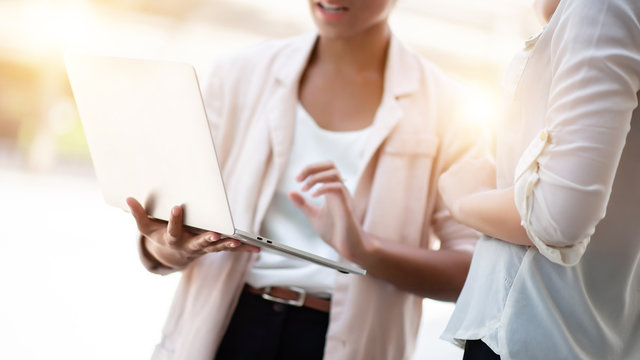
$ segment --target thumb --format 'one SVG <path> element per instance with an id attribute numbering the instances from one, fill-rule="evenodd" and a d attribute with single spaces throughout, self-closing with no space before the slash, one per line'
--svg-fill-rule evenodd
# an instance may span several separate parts
<path id="1" fill-rule="evenodd" d="M 295 191 L 291 191 L 288 195 L 292 203 L 301 210 L 302 210 L 309 219 L 313 218 L 318 211 L 317 207 L 309 203 L 300 193 Z"/>

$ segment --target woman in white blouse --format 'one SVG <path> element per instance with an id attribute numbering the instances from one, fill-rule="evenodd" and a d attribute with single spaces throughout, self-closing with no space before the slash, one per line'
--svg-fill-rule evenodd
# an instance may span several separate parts
<path id="1" fill-rule="evenodd" d="M 496 168 L 477 162 L 460 163 L 439 179 L 444 200 L 456 219 L 486 234 L 477 244 L 469 275 L 443 338 L 466 346 L 465 359 L 503 358 L 508 359 L 640 359 L 640 119 L 638 93 L 640 87 L 640 1 L 634 0 L 540 0 L 538 8 L 546 11 L 548 23 L 541 33 L 526 42 L 525 47 L 516 57 L 505 79 L 509 107 L 498 137 Z"/>

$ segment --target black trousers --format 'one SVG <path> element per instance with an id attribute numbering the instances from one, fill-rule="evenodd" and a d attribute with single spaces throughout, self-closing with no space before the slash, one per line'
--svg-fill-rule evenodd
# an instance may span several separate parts
<path id="1" fill-rule="evenodd" d="M 217 353 L 215 360 L 256 360 L 319 359 L 323 357 L 325 341 L 329 320 L 329 314 L 304 307 L 299 307 L 277 303 L 263 299 L 261 296 L 243 292 Z"/>
<path id="2" fill-rule="evenodd" d="M 463 360 L 499 360 L 500 356 L 493 352 L 490 347 L 485 344 L 482 340 L 467 340 L 465 343 L 465 347 L 464 351 Z"/>

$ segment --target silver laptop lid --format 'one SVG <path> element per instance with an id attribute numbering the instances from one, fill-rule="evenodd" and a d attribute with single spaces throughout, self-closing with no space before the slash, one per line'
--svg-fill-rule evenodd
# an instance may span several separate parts
<path id="1" fill-rule="evenodd" d="M 96 174 L 105 202 L 129 212 L 125 199 L 131 195 L 139 200 L 154 218 L 167 220 L 172 206 L 181 204 L 185 207 L 184 220 L 185 225 L 229 235 L 234 234 L 234 227 L 195 72 L 191 65 L 174 62 L 118 58 L 77 54 L 66 54 L 65 59 L 72 88 L 88 143 Z"/>

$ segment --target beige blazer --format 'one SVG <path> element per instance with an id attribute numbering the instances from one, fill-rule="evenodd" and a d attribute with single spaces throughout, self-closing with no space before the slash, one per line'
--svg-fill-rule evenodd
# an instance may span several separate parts
<path id="1" fill-rule="evenodd" d="M 354 196 L 356 210 L 365 230 L 382 238 L 424 248 L 432 246 L 438 237 L 442 248 L 472 249 L 477 237 L 476 233 L 454 222 L 438 200 L 437 177 L 460 157 L 473 152 L 471 132 L 459 131 L 464 127 L 458 114 L 459 87 L 432 65 L 422 60 L 393 38 L 389 49 L 383 98 L 375 117 L 365 151 L 365 161 Z M 285 166 L 291 146 L 299 80 L 317 36 L 310 34 L 291 39 L 270 42 L 217 63 L 210 78 L 205 84 L 205 101 L 236 227 L 257 232 Z M 397 289 L 392 285 L 372 277 L 338 274 L 333 296 L 325 353 L 325 359 L 406 359 L 412 355 L 421 316 L 421 297 Z M 184 269 L 160 342 L 153 355 L 153 359 L 213 359 L 256 255 L 245 253 L 218 253 L 202 256 Z M 141 252 L 143 264 L 151 271 L 162 274 L 172 272 Z"/>

